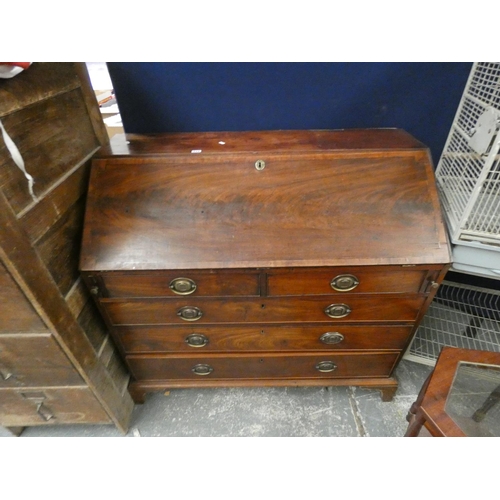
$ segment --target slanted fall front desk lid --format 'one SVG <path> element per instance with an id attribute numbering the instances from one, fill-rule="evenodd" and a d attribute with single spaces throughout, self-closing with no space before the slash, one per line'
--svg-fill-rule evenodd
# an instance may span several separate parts
<path id="1" fill-rule="evenodd" d="M 441 264 L 451 262 L 428 148 L 403 131 L 395 129 L 368 130 L 343 130 L 181 133 L 142 136 L 128 135 L 124 141 L 102 148 L 93 160 L 86 211 L 81 259 L 81 270 L 208 269 L 403 264 Z"/>

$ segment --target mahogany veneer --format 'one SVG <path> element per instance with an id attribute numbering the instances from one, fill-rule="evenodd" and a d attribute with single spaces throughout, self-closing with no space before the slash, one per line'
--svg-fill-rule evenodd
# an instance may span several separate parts
<path id="1" fill-rule="evenodd" d="M 93 161 L 86 212 L 80 266 L 83 276 L 134 378 L 129 388 L 136 402 L 142 401 L 145 392 L 173 387 L 287 385 L 357 385 L 381 389 L 383 400 L 390 400 L 398 386 L 393 372 L 450 264 L 450 251 L 443 222 L 428 149 L 404 131 L 393 129 L 372 130 L 227 132 L 133 135 L 102 148 Z"/>

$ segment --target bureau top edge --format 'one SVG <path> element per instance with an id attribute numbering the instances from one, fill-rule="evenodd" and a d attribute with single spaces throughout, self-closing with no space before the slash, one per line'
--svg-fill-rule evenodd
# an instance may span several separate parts
<path id="1" fill-rule="evenodd" d="M 375 128 L 371 129 L 311 130 L 286 130 L 198 132 L 184 132 L 149 134 L 119 134 L 113 137 L 108 145 L 104 146 L 95 154 L 94 158 L 103 158 L 121 156 L 152 156 L 194 154 L 222 154 L 279 152 L 279 151 L 312 153 L 316 152 L 339 151 L 429 150 L 426 146 L 402 129 L 388 128 Z"/>
<path id="2" fill-rule="evenodd" d="M 106 260 L 98 260 L 93 256 L 82 255 L 79 265 L 79 270 L 84 273 L 134 272 L 138 273 L 143 272 L 172 271 L 179 272 L 218 272 L 222 271 L 229 272 L 265 272 L 323 270 L 328 268 L 342 270 L 346 272 L 355 268 L 358 272 L 362 268 L 393 268 L 421 270 L 440 270 L 451 265 L 451 259 L 448 248 L 443 246 L 435 251 L 436 255 L 420 257 L 381 259 L 333 259 L 329 261 L 310 260 L 300 261 L 284 261 L 274 262 L 270 260 L 252 261 L 243 262 L 239 261 L 208 261 L 190 262 L 180 265 L 175 262 L 159 262 L 152 259 L 142 261 L 136 260 L 132 261 L 115 259 L 112 255 Z"/>

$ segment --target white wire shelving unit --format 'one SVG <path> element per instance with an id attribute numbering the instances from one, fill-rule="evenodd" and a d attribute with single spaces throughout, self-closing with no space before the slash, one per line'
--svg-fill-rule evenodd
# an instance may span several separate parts
<path id="1" fill-rule="evenodd" d="M 406 359 L 433 366 L 443 346 L 447 346 L 489 351 L 500 352 L 500 292 L 479 287 L 444 281 L 441 286 L 422 321 L 412 342 L 405 354 Z"/>
<path id="2" fill-rule="evenodd" d="M 500 117 L 500 63 L 474 63 L 440 160 L 436 169 L 436 180 L 453 248 L 453 268 L 458 271 L 493 278 L 500 278 Z"/>
<path id="3" fill-rule="evenodd" d="M 453 258 L 452 271 L 500 281 L 500 63 L 473 63 L 469 77 L 435 173 L 436 181 L 451 242 Z M 500 297 L 499 286 L 493 289 L 445 281 L 440 287 L 404 357 L 425 364 L 434 365 L 442 347 L 448 346 L 500 352 Z"/>

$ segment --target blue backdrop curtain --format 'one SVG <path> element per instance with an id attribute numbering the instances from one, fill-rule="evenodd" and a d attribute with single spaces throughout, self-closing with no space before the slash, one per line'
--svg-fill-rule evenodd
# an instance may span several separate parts
<path id="1" fill-rule="evenodd" d="M 291 129 L 322 129 L 392 127 L 405 129 L 430 148 L 434 165 L 438 163 L 473 64 L 468 62 L 452 63 L 436 62 L 402 63 L 162 63 L 114 62 L 107 65 L 115 91 L 125 131 L 129 133 L 141 133 Z M 450 272 L 449 276 L 455 281 L 498 289 L 500 283 L 490 279 Z"/>
<path id="2" fill-rule="evenodd" d="M 434 165 L 438 162 L 473 63 L 165 63 L 113 62 L 108 65 L 126 132 L 135 133 L 292 129 L 327 129 L 381 127 L 395 127 L 405 129 L 429 147 L 433 157 Z"/>

